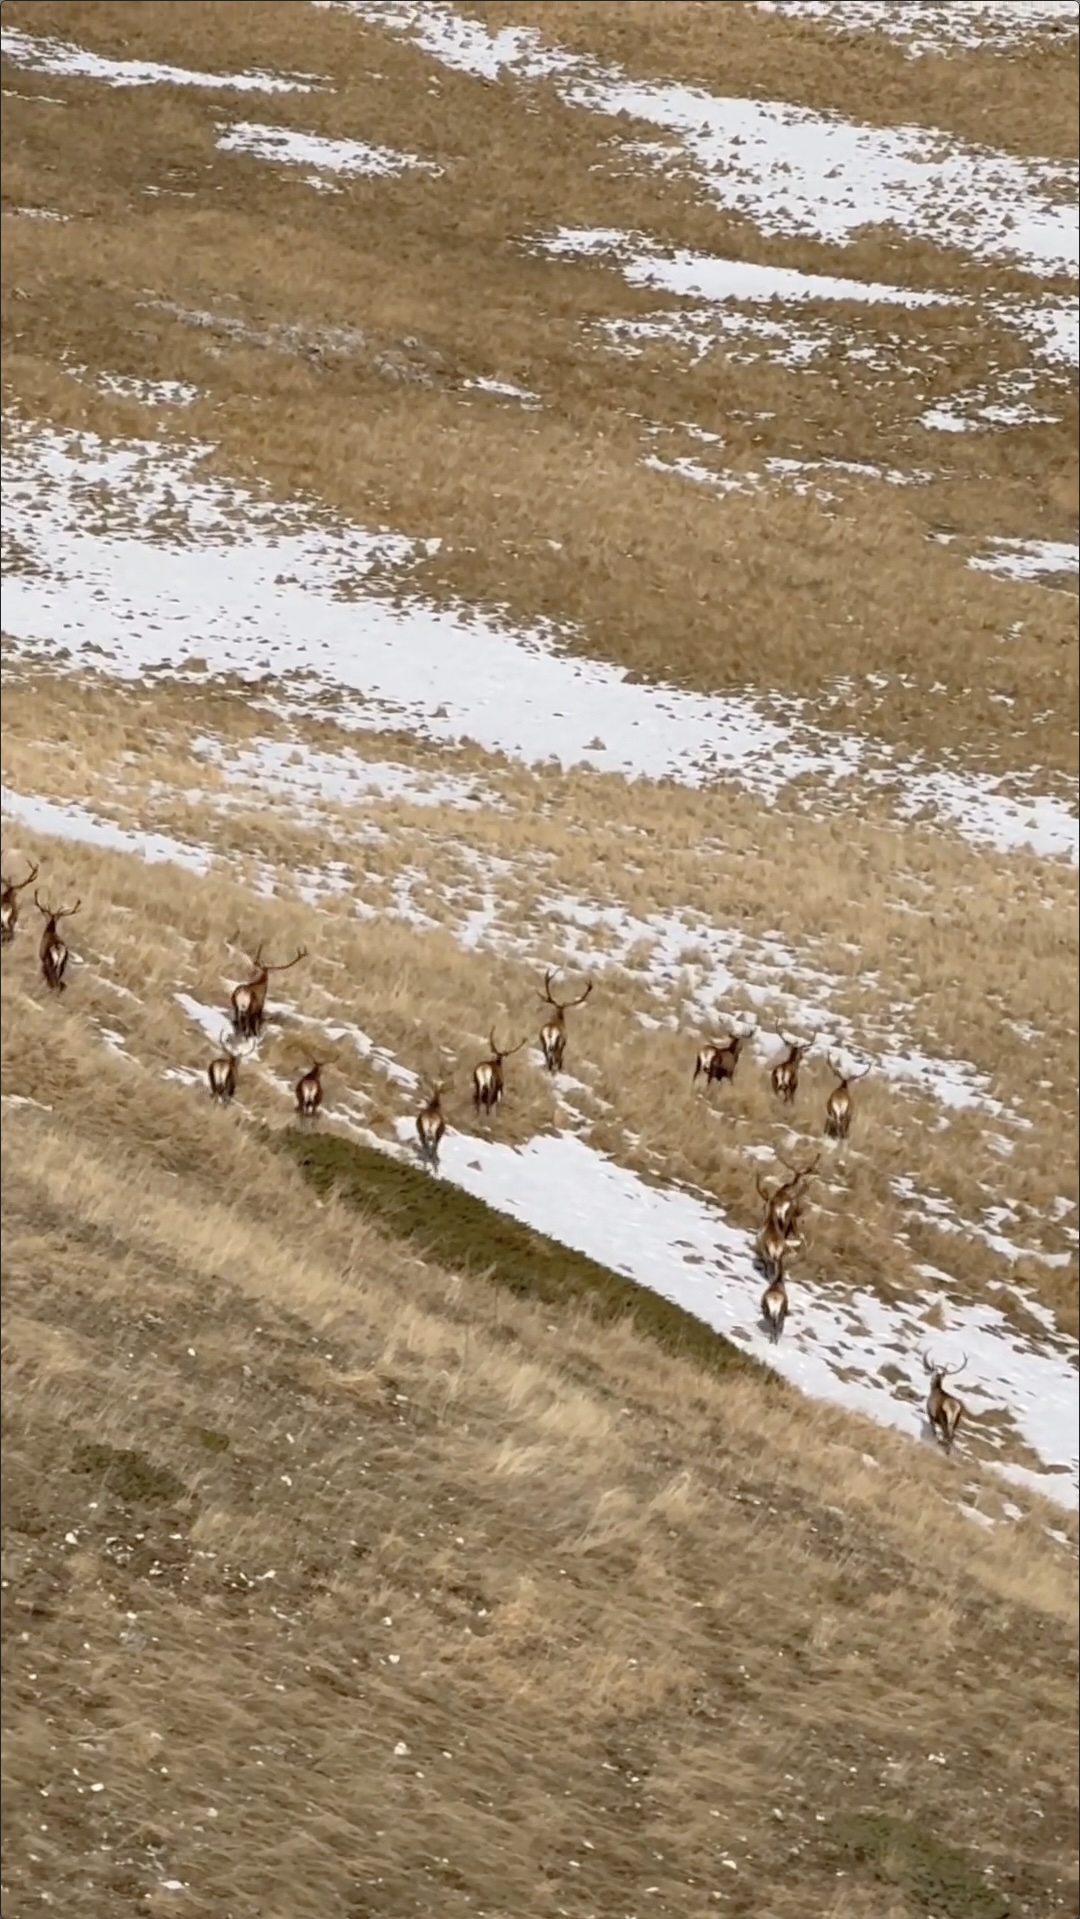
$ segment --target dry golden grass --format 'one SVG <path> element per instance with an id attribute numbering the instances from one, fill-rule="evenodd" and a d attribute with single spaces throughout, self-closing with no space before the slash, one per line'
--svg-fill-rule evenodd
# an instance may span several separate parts
<path id="1" fill-rule="evenodd" d="M 97 1047 L 73 1004 L 46 1018 L 4 967 L 4 1086 L 32 1051 L 51 1111 L 5 1109 L 5 1911 L 20 1919 L 47 1894 L 95 1918 L 162 1910 L 177 1880 L 192 1912 L 298 1919 L 311 1915 L 618 1913 L 635 1909 L 647 1884 L 657 1913 L 760 1912 L 919 1910 L 929 1884 L 961 1919 L 1007 1909 L 980 1903 L 989 1867 L 1015 1918 L 1065 1909 L 1073 1873 L 1076 1566 L 1041 1531 L 1050 1510 L 1017 1529 L 975 1530 L 950 1505 L 944 1461 L 880 1434 L 871 1471 L 850 1423 L 750 1382 L 716 1383 L 623 1333 L 566 1323 L 554 1347 L 545 1311 L 404 1255 L 337 1203 L 314 1209 L 308 1189 L 231 1120 Z M 855 1816 L 877 1823 L 881 1852 L 854 1856 Z M 992 1512 L 1000 1495 L 981 1481 L 975 1496 Z"/>

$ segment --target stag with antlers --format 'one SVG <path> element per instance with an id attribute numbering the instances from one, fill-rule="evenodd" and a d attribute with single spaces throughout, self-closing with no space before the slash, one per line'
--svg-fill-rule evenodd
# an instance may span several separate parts
<path id="1" fill-rule="evenodd" d="M 39 864 L 34 864 L 26 877 L 17 882 L 5 876 L 0 876 L 0 945 L 8 945 L 14 938 L 19 916 L 19 906 L 18 895 L 35 880 L 39 871 Z"/>
<path id="2" fill-rule="evenodd" d="M 839 1083 L 829 1095 L 826 1103 L 825 1134 L 829 1140 L 843 1141 L 849 1137 L 852 1114 L 852 1102 L 849 1089 L 851 1084 L 866 1076 L 870 1070 L 869 1064 L 861 1072 L 844 1074 L 830 1054 L 827 1064 Z"/>
<path id="3" fill-rule="evenodd" d="M 321 1075 L 329 1063 L 313 1060 L 309 1069 L 297 1080 L 294 1090 L 294 1094 L 298 1116 L 302 1120 L 314 1120 L 323 1102 L 323 1091 Z"/>
<path id="4" fill-rule="evenodd" d="M 442 1094 L 445 1089 L 445 1082 L 437 1081 L 431 1084 L 426 1104 L 416 1117 L 416 1128 L 421 1158 L 432 1171 L 437 1171 L 440 1145 L 446 1130 L 446 1124 L 441 1105 Z"/>
<path id="5" fill-rule="evenodd" d="M 707 1087 L 716 1081 L 720 1083 L 733 1080 L 742 1049 L 756 1029 L 756 1019 L 752 1018 L 750 1022 L 742 1028 L 723 1037 L 705 1044 L 698 1052 L 692 1077 L 692 1084 L 702 1075 Z"/>
<path id="6" fill-rule="evenodd" d="M 509 1049 L 499 1049 L 493 1029 L 489 1036 L 492 1051 L 490 1057 L 477 1064 L 473 1072 L 473 1099 L 476 1112 L 490 1115 L 498 1108 L 504 1096 L 504 1083 L 503 1062 L 527 1045 L 527 1037 Z"/>
<path id="7" fill-rule="evenodd" d="M 773 1067 L 770 1076 L 773 1093 L 786 1104 L 792 1104 L 796 1096 L 802 1062 L 812 1047 L 817 1037 L 816 1033 L 808 1040 L 802 1042 L 783 1032 L 780 1036 L 788 1051 Z"/>
<path id="8" fill-rule="evenodd" d="M 796 1232 L 803 1199 L 803 1187 L 816 1170 L 821 1155 L 816 1155 L 808 1165 L 797 1169 L 779 1155 L 777 1155 L 792 1177 L 768 1191 L 762 1183 L 760 1174 L 756 1176 L 757 1189 L 766 1206 L 766 1226 L 772 1225 L 778 1234 L 785 1238 L 793 1236 Z"/>
<path id="9" fill-rule="evenodd" d="M 48 988 L 59 993 L 65 990 L 64 978 L 69 956 L 69 949 L 58 932 L 58 922 L 63 918 L 74 916 L 80 909 L 82 900 L 78 898 L 71 909 L 55 909 L 40 901 L 36 888 L 33 901 L 46 921 L 39 949 L 42 976 Z"/>
<path id="10" fill-rule="evenodd" d="M 931 1381 L 926 1406 L 927 1418 L 935 1437 L 946 1453 L 950 1453 L 959 1427 L 966 1414 L 966 1409 L 959 1399 L 945 1389 L 944 1382 L 947 1377 L 959 1375 L 967 1363 L 967 1356 L 963 1354 L 959 1366 L 949 1367 L 937 1364 L 925 1350 L 921 1355 L 924 1368 Z"/>
<path id="11" fill-rule="evenodd" d="M 248 1055 L 251 1046 L 239 1046 L 233 1043 L 233 1035 L 228 1031 L 222 1034 L 220 1041 L 221 1053 L 207 1064 L 207 1078 L 211 1097 L 217 1104 L 226 1105 L 230 1103 L 236 1092 L 240 1060 Z"/>
<path id="12" fill-rule="evenodd" d="M 251 979 L 236 986 L 231 993 L 232 1019 L 234 1031 L 238 1038 L 256 1040 L 260 1039 L 264 1026 L 269 974 L 288 970 L 307 956 L 307 949 L 301 947 L 289 962 L 271 963 L 264 960 L 261 942 L 252 959 L 254 975 Z"/>
<path id="13" fill-rule="evenodd" d="M 586 984 L 583 992 L 578 998 L 565 1002 L 558 1002 L 553 996 L 551 988 L 558 969 L 546 971 L 542 1000 L 554 1009 L 552 1014 L 541 1028 L 539 1039 L 548 1073 L 562 1072 L 566 1043 L 565 1011 L 584 1003 L 592 989 L 592 981 Z"/>

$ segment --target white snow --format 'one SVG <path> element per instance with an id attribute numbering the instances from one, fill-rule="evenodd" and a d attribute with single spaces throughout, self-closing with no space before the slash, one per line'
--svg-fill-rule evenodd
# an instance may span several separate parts
<path id="1" fill-rule="evenodd" d="M 199 397 L 199 389 L 190 383 L 176 380 L 154 380 L 104 371 L 93 373 L 86 367 L 71 365 L 65 369 L 70 377 L 92 385 L 103 394 L 113 397 L 133 400 L 147 407 L 170 406 L 185 407 L 194 403 Z"/>
<path id="2" fill-rule="evenodd" d="M 288 128 L 248 122 L 241 122 L 219 129 L 218 148 L 224 152 L 249 154 L 270 161 L 313 168 L 317 175 L 328 173 L 379 178 L 391 178 L 416 167 L 433 173 L 439 170 L 415 155 L 355 140 L 330 138 Z"/>
<path id="3" fill-rule="evenodd" d="M 203 848 L 184 844 L 167 835 L 125 828 L 101 818 L 77 803 L 56 801 L 41 796 L 19 794 L 5 784 L 2 790 L 2 810 L 4 818 L 20 824 L 33 833 L 40 833 L 113 850 L 134 853 L 149 863 L 170 862 L 199 873 L 207 873 L 212 862 L 212 855 Z"/>
<path id="4" fill-rule="evenodd" d="M 695 785 L 727 776 L 769 797 L 803 774 L 841 782 L 856 774 L 910 794 L 920 771 L 886 755 L 875 760 L 857 736 L 826 734 L 802 722 L 799 702 L 774 700 L 768 718 L 752 695 L 708 696 L 627 679 L 617 667 L 560 652 L 561 633 L 549 626 L 515 634 L 489 619 L 409 601 L 381 599 L 373 589 L 379 569 L 400 569 L 430 545 L 395 534 L 368 534 L 305 506 L 277 506 L 201 471 L 206 447 L 168 448 L 152 441 L 101 443 L 94 435 L 25 430 L 11 419 L 5 458 L 4 537 L 21 562 L 6 562 L 5 622 L 14 658 L 22 648 L 61 650 L 78 666 L 134 679 L 201 661 L 205 670 L 257 680 L 268 675 L 301 708 L 304 695 L 333 687 L 339 724 L 372 729 L 395 727 L 447 742 L 465 739 L 531 764 L 584 765 L 630 777 L 670 777 Z M 1078 824 L 1064 800 L 1036 795 L 1020 804 L 993 780 L 926 772 L 925 799 L 973 837 L 1078 861 Z M 354 599 L 366 582 L 360 616 Z"/>
<path id="5" fill-rule="evenodd" d="M 319 76 L 308 74 L 283 75 L 259 70 L 229 74 L 195 71 L 166 64 L 96 54 L 73 43 L 32 35 L 14 27 L 0 29 L 0 52 L 17 68 L 67 77 L 89 78 L 117 88 L 163 85 L 189 86 L 206 89 L 264 93 L 309 92 L 326 84 Z"/>
<path id="6" fill-rule="evenodd" d="M 1066 42 L 1079 26 L 1077 0 L 827 0 L 825 0 L 755 0 L 759 10 L 819 21 L 831 32 L 876 31 L 899 44 L 908 56 L 914 58 L 974 50 L 1006 52 L 1038 36 L 1060 35 Z"/>
<path id="7" fill-rule="evenodd" d="M 607 257 L 620 267 L 628 284 L 650 286 L 712 302 L 748 302 L 842 300 L 871 304 L 893 304 L 911 308 L 952 304 L 950 296 L 887 284 L 812 273 L 679 249 L 665 255 L 645 237 L 617 230 L 561 228 L 540 243 L 551 256 Z"/>
<path id="8" fill-rule="evenodd" d="M 263 740 L 253 746 L 231 750 L 226 759 L 215 739 L 204 737 L 192 742 L 193 755 L 215 765 L 227 781 L 259 788 L 290 798 L 310 802 L 327 801 L 346 806 L 378 800 L 404 799 L 409 805 L 467 810 L 495 804 L 494 796 L 486 795 L 475 780 L 430 773 L 394 762 L 369 760 L 348 752 L 332 752 L 275 740 Z"/>
<path id="9" fill-rule="evenodd" d="M 529 29 L 506 29 L 493 35 L 483 23 L 430 0 L 422 6 L 399 0 L 314 0 L 317 5 L 338 6 L 406 36 L 443 64 L 492 80 L 504 74 L 551 78 L 563 102 L 612 115 L 626 114 L 675 135 L 717 203 L 744 215 L 765 235 L 801 235 L 844 244 L 864 225 L 893 223 L 935 244 L 952 244 L 985 258 L 1013 260 L 1040 274 L 1077 270 L 1080 244 L 1075 213 L 1077 168 L 1044 161 L 1023 161 L 988 147 L 968 145 L 930 127 L 870 127 L 782 102 L 720 97 L 677 83 L 640 82 L 543 41 Z"/>
<path id="10" fill-rule="evenodd" d="M 1038 1457 L 1042 1471 L 999 1461 L 1001 1470 L 1070 1509 L 1080 1504 L 1080 1464 L 1076 1455 L 1080 1404 L 1075 1345 L 1062 1336 L 1047 1336 L 1038 1348 L 1021 1336 L 995 1306 L 958 1302 L 939 1284 L 908 1304 L 888 1304 L 866 1289 L 800 1283 L 794 1265 L 789 1285 L 792 1315 L 777 1347 L 767 1341 L 759 1325 L 758 1305 L 764 1282 L 755 1272 L 750 1238 L 730 1226 L 718 1210 L 686 1191 L 652 1188 L 571 1133 L 534 1137 L 521 1149 L 449 1130 L 441 1150 L 441 1175 L 489 1204 L 681 1305 L 745 1350 L 753 1350 L 802 1391 L 915 1435 L 922 1433 L 925 1386 L 919 1355 L 926 1345 L 952 1363 L 969 1358 L 962 1389 L 974 1432 L 980 1414 L 1005 1414 L 1014 1434 Z M 398 1138 L 411 1146 L 415 1121 L 409 1116 L 398 1121 Z M 1002 1449 L 1002 1432 L 988 1429 L 980 1435 L 993 1450 Z M 935 1330 L 943 1314 L 948 1331 Z"/>
<path id="11" fill-rule="evenodd" d="M 1042 539 L 1002 538 L 989 541 L 990 552 L 972 556 L 968 563 L 971 567 L 1013 579 L 1037 580 L 1044 575 L 1069 573 L 1075 576 L 1080 570 L 1080 546 L 1074 543 Z"/>

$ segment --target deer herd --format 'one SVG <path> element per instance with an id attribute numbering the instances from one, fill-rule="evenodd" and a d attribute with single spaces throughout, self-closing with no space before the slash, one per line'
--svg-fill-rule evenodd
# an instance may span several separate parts
<path id="1" fill-rule="evenodd" d="M 754 1251 L 757 1267 L 766 1282 L 760 1305 L 763 1326 L 773 1343 L 780 1339 L 790 1310 L 785 1265 L 806 1244 L 802 1225 L 807 1187 L 820 1165 L 820 1152 L 805 1165 L 795 1166 L 777 1154 L 788 1176 L 769 1187 L 757 1176 L 757 1189 L 765 1211 Z M 261 942 L 251 957 L 251 976 L 231 989 L 229 1023 L 205 1072 L 213 1102 L 226 1107 L 236 1095 L 241 1061 L 253 1055 L 265 1031 L 270 976 L 290 970 L 308 956 L 304 946 L 283 962 L 266 960 Z M 742 1052 L 758 1027 L 754 1018 L 701 1045 L 696 1055 L 691 1083 L 703 1079 L 705 1089 L 734 1081 Z M 945 1367 L 923 1352 L 922 1361 L 930 1382 L 925 1409 L 930 1430 L 946 1453 L 950 1452 L 966 1409 L 944 1383 L 964 1367 Z M 548 1010 L 537 1037 L 545 1069 L 552 1075 L 562 1072 L 567 1044 L 566 1012 L 585 1003 L 592 991 L 591 980 L 575 998 L 557 999 L 553 991 L 557 968 L 546 971 L 541 1001 Z M 472 1098 L 476 1118 L 492 1120 L 505 1095 L 504 1064 L 528 1045 L 528 1034 L 506 1048 L 499 1045 L 494 1027 L 489 1034 L 490 1053 L 472 1067 Z M 81 898 L 69 907 L 54 907 L 41 900 L 35 886 L 33 901 L 45 922 L 39 946 L 40 975 L 49 992 L 63 993 L 69 953 L 58 924 L 80 912 Z M 435 1079 L 426 1086 L 426 1102 L 414 1121 L 421 1161 L 433 1172 L 438 1172 L 440 1147 L 447 1128 L 441 1100 L 449 1082 Z M 836 1083 L 824 1103 L 823 1134 L 828 1141 L 843 1142 L 850 1136 L 853 1112 L 851 1085 L 870 1071 L 844 1072 L 831 1055 L 825 1056 Z M 776 1100 L 789 1109 L 796 1100 L 802 1067 L 819 1035 L 803 1040 L 781 1033 L 786 1052 L 770 1069 L 769 1081 Z M 13 943 L 19 922 L 20 894 L 37 879 L 39 868 L 35 863 L 21 880 L 0 876 L 0 946 Z M 322 1076 L 331 1062 L 313 1059 L 293 1088 L 297 1119 L 313 1123 L 324 1102 Z"/>

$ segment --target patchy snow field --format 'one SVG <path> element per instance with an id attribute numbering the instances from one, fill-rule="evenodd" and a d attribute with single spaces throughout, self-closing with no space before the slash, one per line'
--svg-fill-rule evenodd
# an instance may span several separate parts
<path id="1" fill-rule="evenodd" d="M 982 257 L 1016 260 L 1039 274 L 1078 270 L 1080 243 L 1074 211 L 1078 169 L 1045 162 L 1023 162 L 989 148 L 967 146 L 932 129 L 913 127 L 875 128 L 812 112 L 783 102 L 722 98 L 676 83 L 643 83 L 549 44 L 528 28 L 490 32 L 481 21 L 454 14 L 443 5 L 399 0 L 313 0 L 319 6 L 340 7 L 405 35 L 443 64 L 493 80 L 503 73 L 551 78 L 565 103 L 648 122 L 672 136 L 719 204 L 750 217 L 762 233 L 800 235 L 841 243 L 863 225 L 893 223 L 936 243 L 951 243 Z"/>
<path id="2" fill-rule="evenodd" d="M 751 695 L 717 698 L 630 680 L 616 668 L 559 650 L 563 636 L 551 629 L 522 633 L 412 601 L 379 597 L 379 575 L 388 568 L 402 577 L 426 543 L 337 523 L 306 505 L 282 509 L 200 471 L 207 448 L 170 449 L 149 441 L 102 444 L 92 435 L 26 432 L 11 422 L 5 472 L 5 620 L 13 648 L 132 678 L 201 664 L 201 670 L 257 681 L 271 674 L 298 711 L 320 689 L 335 689 L 338 722 L 368 730 L 397 726 L 446 743 L 466 739 L 529 764 L 580 764 L 630 777 L 673 777 L 692 786 L 729 777 L 769 798 L 809 774 L 842 790 L 856 775 L 893 794 L 908 812 L 931 806 L 974 839 L 1078 862 L 1078 824 L 1065 801 L 1033 791 L 1019 800 L 1000 782 L 899 761 L 853 735 L 827 734 L 803 722 L 798 701 L 775 699 L 769 712 Z M 363 594 L 364 620 L 357 623 L 352 601 Z"/>

